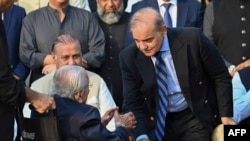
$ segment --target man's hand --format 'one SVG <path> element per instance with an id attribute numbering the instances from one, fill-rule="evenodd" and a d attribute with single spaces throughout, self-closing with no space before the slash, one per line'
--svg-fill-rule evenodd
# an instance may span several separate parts
<path id="1" fill-rule="evenodd" d="M 56 70 L 56 65 L 55 64 L 52 64 L 44 66 L 42 70 L 42 74 L 48 74 L 55 70 Z"/>
<path id="2" fill-rule="evenodd" d="M 87 62 L 88 61 L 83 58 L 82 59 L 82 67 L 84 67 L 86 69 L 90 68 L 90 67 Z"/>
<path id="3" fill-rule="evenodd" d="M 241 63 L 235 67 L 231 74 L 232 77 L 236 72 L 237 72 L 247 67 L 250 67 L 250 59 L 247 60 L 242 63 Z"/>
<path id="4" fill-rule="evenodd" d="M 26 87 L 25 89 L 26 91 L 26 98 L 27 102 L 30 102 L 37 112 L 42 113 L 44 113 L 51 109 L 55 109 L 56 107 L 55 102 L 53 98 L 53 97 L 43 94 L 37 92 L 32 90 L 31 89 Z"/>
<path id="5" fill-rule="evenodd" d="M 119 116 L 118 111 L 115 111 L 114 115 L 115 121 L 117 126 L 122 126 L 126 128 L 127 129 L 131 129 L 136 127 L 135 125 L 137 122 L 133 113 L 131 112 L 126 113 L 122 115 L 120 115 Z"/>
<path id="6" fill-rule="evenodd" d="M 101 121 L 104 126 L 108 126 L 107 125 L 113 117 L 114 116 L 114 112 L 119 110 L 119 108 L 117 107 L 113 108 L 112 108 L 107 111 L 106 112 L 103 116 L 102 115 Z"/>

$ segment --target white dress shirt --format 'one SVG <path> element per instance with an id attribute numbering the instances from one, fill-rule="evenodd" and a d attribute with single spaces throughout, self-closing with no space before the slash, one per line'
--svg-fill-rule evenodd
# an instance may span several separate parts
<path id="1" fill-rule="evenodd" d="M 164 12 L 165 14 L 166 8 L 161 4 L 167 3 L 171 3 L 171 5 L 169 9 L 169 13 L 171 17 L 172 23 L 172 27 L 176 27 L 177 23 L 177 0 L 170 0 L 169 2 L 165 2 L 162 0 L 156 0 L 158 1 L 158 5 L 159 7 L 160 13 L 162 16 L 163 18 L 164 16 Z"/>

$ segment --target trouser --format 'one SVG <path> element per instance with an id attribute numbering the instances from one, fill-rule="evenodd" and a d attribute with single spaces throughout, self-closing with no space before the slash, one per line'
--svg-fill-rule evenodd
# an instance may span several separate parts
<path id="1" fill-rule="evenodd" d="M 166 119 L 166 128 L 165 126 L 166 134 L 163 140 L 166 141 L 211 141 L 211 134 L 196 117 L 191 111 L 188 107 L 187 109 L 184 110 L 179 112 L 172 113 L 168 113 Z"/>
<path id="2" fill-rule="evenodd" d="M 4 104 L 0 103 L 0 140 L 3 141 L 13 141 L 14 131 L 14 124 L 15 112 L 15 108 L 13 107 L 8 106 Z"/>

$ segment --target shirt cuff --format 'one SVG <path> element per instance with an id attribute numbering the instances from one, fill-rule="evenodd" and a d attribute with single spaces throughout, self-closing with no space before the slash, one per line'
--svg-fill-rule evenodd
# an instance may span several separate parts
<path id="1" fill-rule="evenodd" d="M 139 141 L 141 139 L 149 139 L 147 135 L 145 134 L 143 134 L 139 136 L 136 138 L 136 141 Z"/>

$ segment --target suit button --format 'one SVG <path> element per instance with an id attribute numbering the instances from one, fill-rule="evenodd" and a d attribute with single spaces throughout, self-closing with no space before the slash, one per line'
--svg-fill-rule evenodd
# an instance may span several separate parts
<path id="1" fill-rule="evenodd" d="M 242 47 L 246 47 L 248 45 L 246 43 L 242 43 Z"/>
<path id="2" fill-rule="evenodd" d="M 244 57 L 243 55 L 242 60 L 245 61 L 246 59 L 245 55 Z"/>
<path id="3" fill-rule="evenodd" d="M 153 122 L 154 118 L 153 115 L 152 117 L 151 115 L 150 120 L 152 120 Z"/>
<path id="4" fill-rule="evenodd" d="M 246 18 L 245 17 L 241 17 L 241 21 L 246 21 Z"/>
<path id="5" fill-rule="evenodd" d="M 240 8 L 243 9 L 246 7 L 244 5 L 240 5 Z"/>
<path id="6" fill-rule="evenodd" d="M 241 33 L 242 34 L 246 34 L 246 30 L 242 30 Z"/>
<path id="7" fill-rule="evenodd" d="M 201 81 L 200 80 L 199 85 L 202 85 L 204 83 Z"/>
<path id="8" fill-rule="evenodd" d="M 214 115 L 214 118 L 217 118 L 217 115 Z"/>
<path id="9" fill-rule="evenodd" d="M 207 104 L 208 102 L 208 100 L 205 100 L 204 103 Z"/>

